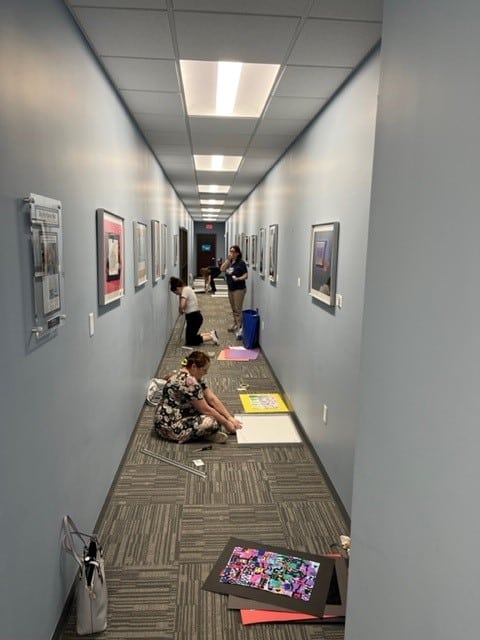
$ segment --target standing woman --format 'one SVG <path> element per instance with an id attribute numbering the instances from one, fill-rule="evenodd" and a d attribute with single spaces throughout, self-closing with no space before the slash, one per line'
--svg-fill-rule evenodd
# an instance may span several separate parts
<path id="1" fill-rule="evenodd" d="M 174 277 L 170 277 L 170 290 L 179 297 L 179 314 L 185 314 L 186 328 L 186 346 L 196 346 L 210 341 L 217 345 L 219 344 L 218 337 L 215 330 L 200 334 L 199 330 L 203 322 L 203 317 L 200 311 L 196 294 L 191 287 L 185 285 L 181 279 Z"/>
<path id="2" fill-rule="evenodd" d="M 233 324 L 228 330 L 233 332 L 237 331 L 237 337 L 240 337 L 242 333 L 242 313 L 243 303 L 246 292 L 246 281 L 248 278 L 248 270 L 246 264 L 243 260 L 241 251 L 238 245 L 230 246 L 229 255 L 221 267 L 221 271 L 225 272 L 226 276 L 228 291 L 228 295 L 233 315 Z"/>

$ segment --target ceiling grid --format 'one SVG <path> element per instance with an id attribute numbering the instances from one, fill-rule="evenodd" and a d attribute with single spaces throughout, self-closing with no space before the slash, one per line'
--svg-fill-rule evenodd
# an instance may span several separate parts
<path id="1" fill-rule="evenodd" d="M 230 186 L 218 213 L 218 222 L 227 219 L 262 179 L 297 137 L 381 40 L 382 0 L 243 0 L 241 4 L 236 0 L 64 0 L 66 4 L 162 167 L 175 190 L 194 220 L 203 220 L 200 199 L 215 197 L 199 193 L 197 184 L 214 184 Z M 246 63 L 279 65 L 279 71 L 259 118 L 192 116 L 187 113 L 185 91 L 180 70 L 180 59 L 204 61 L 234 60 Z M 237 155 L 243 158 L 237 171 L 196 171 L 193 155 Z"/>

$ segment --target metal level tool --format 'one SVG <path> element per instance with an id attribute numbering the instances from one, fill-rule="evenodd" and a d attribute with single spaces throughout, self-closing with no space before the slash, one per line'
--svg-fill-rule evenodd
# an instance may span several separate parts
<path id="1" fill-rule="evenodd" d="M 142 447 L 141 452 L 144 454 L 176 467 L 189 472 L 200 477 L 204 478 L 208 477 L 206 473 L 198 470 L 182 463 L 178 462 L 150 451 Z"/>

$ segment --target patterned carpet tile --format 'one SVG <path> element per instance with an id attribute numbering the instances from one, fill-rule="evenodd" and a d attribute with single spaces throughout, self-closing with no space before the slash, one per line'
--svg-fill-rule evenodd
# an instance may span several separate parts
<path id="1" fill-rule="evenodd" d="M 184 507 L 182 515 L 179 555 L 180 562 L 194 562 L 215 561 L 230 537 L 235 536 L 249 540 L 253 537 L 260 542 L 284 546 L 286 541 L 283 527 L 276 506 L 271 504 L 256 504 L 250 505 L 192 506 L 188 505 Z"/>
<path id="2" fill-rule="evenodd" d="M 290 500 L 309 500 L 316 501 L 331 497 L 330 491 L 324 480 L 315 468 L 312 462 L 301 465 L 286 462 L 282 464 L 273 464 L 266 466 L 266 471 L 269 483 L 271 487 L 272 493 L 277 499 L 285 501 Z"/>
<path id="3" fill-rule="evenodd" d="M 183 476 L 185 472 L 159 461 L 155 464 L 125 464 L 117 481 L 111 499 L 113 503 L 126 503 L 130 501 L 137 504 L 168 503 L 174 503 L 183 504 L 185 497 L 185 484 Z"/>
<path id="4" fill-rule="evenodd" d="M 193 476 L 187 480 L 186 499 L 186 505 L 226 505 L 265 504 L 272 503 L 273 499 L 263 465 L 255 462 L 240 462 L 233 464 L 213 462 L 207 462 L 204 469 L 207 474 L 207 478 L 203 480 Z"/>
<path id="5" fill-rule="evenodd" d="M 177 542 L 179 535 L 182 510 L 181 505 L 161 504 L 151 504 L 147 505 L 132 503 L 120 504 L 113 502 L 108 509 L 98 535 L 104 547 L 107 567 L 156 567 L 160 565 L 171 565 L 176 561 L 177 549 Z"/>
<path id="6" fill-rule="evenodd" d="M 302 500 L 294 501 L 284 501 L 277 503 L 280 519 L 284 526 L 289 548 L 305 550 L 314 553 L 331 553 L 331 544 L 339 544 L 339 535 L 348 533 L 347 527 L 332 499 L 318 501 L 306 502 Z"/>
<path id="7" fill-rule="evenodd" d="M 278 445 L 258 445 L 260 452 L 261 450 L 262 460 L 268 465 L 276 465 L 282 468 L 288 465 L 309 465 L 313 470 L 312 477 L 316 477 L 318 474 L 317 466 L 311 467 L 313 461 L 310 453 L 305 445 L 295 444 L 280 444 Z M 241 452 L 249 451 L 254 447 L 250 446 L 248 447 L 241 447 Z"/>
<path id="8" fill-rule="evenodd" d="M 154 570 L 117 568 L 109 567 L 107 575 L 107 584 L 109 596 L 108 623 L 107 629 L 104 633 L 90 636 L 81 636 L 87 640 L 100 638 L 109 640 L 140 639 L 154 638 L 158 640 L 172 640 L 175 636 L 175 618 L 177 594 L 176 589 L 176 581 L 172 579 L 172 573 L 161 569 Z M 75 632 L 74 615 L 69 622 L 62 637 L 65 640 L 78 637 Z"/>

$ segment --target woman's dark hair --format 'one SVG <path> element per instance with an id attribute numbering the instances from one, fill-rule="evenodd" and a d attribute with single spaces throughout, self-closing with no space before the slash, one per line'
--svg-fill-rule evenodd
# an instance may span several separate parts
<path id="1" fill-rule="evenodd" d="M 204 367 L 210 363 L 210 359 L 208 355 L 204 352 L 200 351 L 193 351 L 186 357 L 186 363 L 184 366 L 188 369 L 190 369 L 194 363 L 198 368 Z"/>
<path id="2" fill-rule="evenodd" d="M 180 279 L 176 277 L 171 277 L 169 282 L 170 286 L 170 290 L 175 293 L 177 288 L 179 287 L 183 287 L 184 285 L 183 281 Z"/>
<path id="3" fill-rule="evenodd" d="M 241 260 L 242 258 L 242 253 L 240 247 L 237 245 L 232 245 L 229 250 L 233 250 L 238 254 L 238 258 L 236 259 Z"/>

